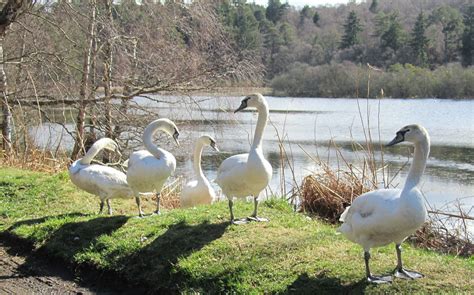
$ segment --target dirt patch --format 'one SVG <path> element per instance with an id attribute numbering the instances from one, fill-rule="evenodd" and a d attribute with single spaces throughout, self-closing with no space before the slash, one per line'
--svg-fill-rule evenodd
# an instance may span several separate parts
<path id="1" fill-rule="evenodd" d="M 84 285 L 82 282 L 78 283 L 72 272 L 62 265 L 49 261 L 45 258 L 38 257 L 35 255 L 28 255 L 29 253 L 23 249 L 13 248 L 0 236 L 0 294 L 114 294 L 118 293 L 111 290 L 106 290 L 101 287 Z"/>

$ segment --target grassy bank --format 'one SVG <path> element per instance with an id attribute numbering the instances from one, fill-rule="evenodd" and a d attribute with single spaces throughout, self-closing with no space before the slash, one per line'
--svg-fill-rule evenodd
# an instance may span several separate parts
<path id="1" fill-rule="evenodd" d="M 26 241 L 42 252 L 71 264 L 91 267 L 100 271 L 115 273 L 130 284 L 135 284 L 154 291 L 188 292 L 193 291 L 210 292 L 265 293 L 332 293 L 339 292 L 398 293 L 469 292 L 472 288 L 472 278 L 474 274 L 474 258 L 462 259 L 405 246 L 404 259 L 407 267 L 424 273 L 426 278 L 416 281 L 396 280 L 393 284 L 381 286 L 365 284 L 361 249 L 335 233 L 335 227 L 293 212 L 285 202 L 273 200 L 264 202 L 261 207 L 261 215 L 270 218 L 270 222 L 235 226 L 228 223 L 228 210 L 225 202 L 193 209 L 165 211 L 162 216 L 151 216 L 141 219 L 135 217 L 136 209 L 132 200 L 113 201 L 116 216 L 95 215 L 98 205 L 96 199 L 77 190 L 70 183 L 66 173 L 50 175 L 7 168 L 0 168 L 0 230 Z M 374 250 L 372 266 L 374 273 L 388 273 L 394 268 L 396 259 L 393 245 Z M 245 216 L 252 211 L 251 203 L 237 202 L 235 208 L 236 216 Z M 147 212 L 151 212 L 152 204 L 148 205 Z"/>

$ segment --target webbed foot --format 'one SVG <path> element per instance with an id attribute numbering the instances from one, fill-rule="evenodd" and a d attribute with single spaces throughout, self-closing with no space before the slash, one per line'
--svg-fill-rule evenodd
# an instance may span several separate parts
<path id="1" fill-rule="evenodd" d="M 249 221 L 262 222 L 268 222 L 269 220 L 269 219 L 261 217 L 251 216 L 249 217 L 247 217 L 248 222 Z"/>
<path id="2" fill-rule="evenodd" d="M 416 279 L 423 278 L 424 276 L 424 275 L 418 272 L 409 270 L 403 268 L 399 269 L 397 267 L 394 272 L 394 276 L 401 279 Z"/>
<path id="3" fill-rule="evenodd" d="M 383 276 L 371 275 L 367 277 L 367 281 L 370 283 L 379 284 L 391 283 L 393 279 L 392 278 L 391 276 Z"/>
<path id="4" fill-rule="evenodd" d="M 246 218 L 242 218 L 244 219 L 237 219 L 231 220 L 231 224 L 240 225 L 249 223 L 249 220 Z"/>

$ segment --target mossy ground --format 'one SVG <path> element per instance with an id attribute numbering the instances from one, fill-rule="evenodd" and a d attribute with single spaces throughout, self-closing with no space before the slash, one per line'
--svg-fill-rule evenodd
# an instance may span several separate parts
<path id="1" fill-rule="evenodd" d="M 473 291 L 474 258 L 459 258 L 418 249 L 404 244 L 403 258 L 407 268 L 423 272 L 427 277 L 416 281 L 395 280 L 393 284 L 381 285 L 366 284 L 364 277 L 364 267 L 361 248 L 336 234 L 335 227 L 295 212 L 283 201 L 274 199 L 261 203 L 260 214 L 269 218 L 270 222 L 241 225 L 228 224 L 228 210 L 226 202 L 184 210 L 180 209 L 164 211 L 162 215 L 137 218 L 134 200 L 113 200 L 115 216 L 97 215 L 98 199 L 80 191 L 71 184 L 66 173 L 52 175 L 7 168 L 0 168 L 0 230 L 31 243 L 36 249 L 72 265 L 86 266 L 101 271 L 116 274 L 117 278 L 151 291 L 218 293 L 222 292 L 249 293 L 295 293 L 300 294 L 361 292 L 374 293 L 468 293 Z M 371 266 L 374 273 L 390 273 L 396 264 L 394 245 L 373 250 Z M 236 202 L 235 209 L 236 216 L 243 217 L 252 212 L 252 203 Z M 151 212 L 154 205 L 149 202 L 146 212 Z"/>

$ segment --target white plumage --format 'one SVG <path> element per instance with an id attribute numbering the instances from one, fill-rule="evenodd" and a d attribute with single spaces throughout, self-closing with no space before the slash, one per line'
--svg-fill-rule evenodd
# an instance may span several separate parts
<path id="1" fill-rule="evenodd" d="M 243 198 L 250 196 L 254 196 L 254 213 L 247 219 L 261 221 L 266 220 L 257 217 L 258 197 L 260 193 L 270 182 L 272 175 L 272 168 L 270 164 L 264 157 L 262 149 L 262 142 L 263 132 L 267 122 L 269 112 L 267 103 L 264 97 L 260 94 L 253 94 L 243 99 L 240 106 L 235 112 L 240 111 L 248 107 L 255 107 L 258 112 L 258 116 L 253 143 L 248 154 L 241 154 L 232 156 L 223 161 L 218 170 L 217 177 L 215 181 L 220 187 L 229 200 L 229 206 L 231 222 L 234 222 L 233 208 L 233 198 Z"/>
<path id="2" fill-rule="evenodd" d="M 215 140 L 211 136 L 204 135 L 199 138 L 196 143 L 194 153 L 193 166 L 196 179 L 187 183 L 184 187 L 181 193 L 180 198 L 181 207 L 185 208 L 203 204 L 211 204 L 215 197 L 215 192 L 207 179 L 204 175 L 201 168 L 201 156 L 204 146 L 210 146 L 218 151 Z"/>
<path id="3" fill-rule="evenodd" d="M 110 167 L 95 164 L 91 164 L 92 159 L 103 149 L 112 150 L 110 151 L 118 152 L 118 146 L 111 138 L 102 138 L 95 142 L 83 158 L 75 161 L 69 168 L 69 175 L 71 180 L 76 186 L 85 191 L 99 197 L 101 201 L 99 214 L 102 212 L 105 200 L 108 207 L 108 213 L 112 215 L 112 209 L 110 205 L 110 199 L 117 198 L 132 198 L 133 194 L 126 181 L 126 175 L 122 172 Z"/>
<path id="4" fill-rule="evenodd" d="M 150 123 L 145 129 L 143 136 L 143 140 L 146 150 L 140 150 L 132 153 L 128 161 L 128 167 L 126 176 L 127 181 L 135 196 L 139 212 L 139 216 L 143 216 L 140 200 L 140 195 L 154 193 L 157 195 L 157 209 L 154 213 L 160 214 L 160 193 L 164 184 L 171 174 L 175 171 L 176 165 L 176 159 L 172 154 L 165 150 L 156 146 L 153 142 L 153 136 L 159 129 L 173 137 L 177 145 L 179 145 L 178 141 L 179 131 L 175 124 L 170 119 L 159 119 Z"/>
<path id="5" fill-rule="evenodd" d="M 381 189 L 366 193 L 355 199 L 351 206 L 347 208 L 341 216 L 340 220 L 344 222 L 338 230 L 350 240 L 361 245 L 365 253 L 366 275 L 369 282 L 382 283 L 391 281 L 390 277 L 383 278 L 372 275 L 369 268 L 370 248 L 382 246 L 395 242 L 398 261 L 395 276 L 402 278 L 415 279 L 423 276 L 418 272 L 405 270 L 402 265 L 400 244 L 411 234 L 424 224 L 427 214 L 423 197 L 417 186 L 424 171 L 429 153 L 430 145 L 429 135 L 423 126 L 416 125 L 408 125 L 398 131 L 396 137 L 386 146 L 390 146 L 405 141 L 413 143 L 415 147 L 414 156 L 406 182 L 402 189 Z"/>

